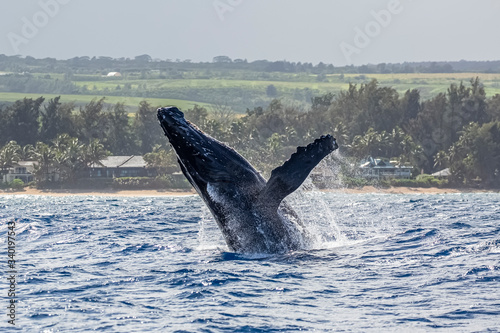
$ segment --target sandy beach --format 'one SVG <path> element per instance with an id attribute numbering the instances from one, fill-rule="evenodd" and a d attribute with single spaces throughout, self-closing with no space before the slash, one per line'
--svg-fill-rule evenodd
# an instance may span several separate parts
<path id="1" fill-rule="evenodd" d="M 22 191 L 0 191 L 0 195 L 34 195 L 57 196 L 88 196 L 86 195 L 95 196 L 110 196 L 129 197 L 152 196 L 178 196 L 195 195 L 196 191 L 184 191 L 162 190 L 126 190 L 122 191 L 108 190 L 81 190 L 77 189 L 43 190 L 32 188 L 28 188 Z"/>
<path id="2" fill-rule="evenodd" d="M 84 196 L 88 195 L 93 196 L 107 196 L 130 197 L 153 196 L 179 196 L 196 195 L 196 191 L 154 190 L 124 190 L 120 191 L 108 190 L 81 190 L 75 189 L 53 190 L 43 190 L 32 188 L 28 188 L 22 191 L 0 191 L 0 195 L 34 195 L 57 196 Z M 498 193 L 499 191 L 493 191 L 473 189 L 431 188 L 397 187 L 385 188 L 376 188 L 372 186 L 367 186 L 360 188 L 353 188 L 321 190 L 325 192 L 333 192 L 353 194 L 365 194 L 369 193 L 392 194 L 439 194 L 462 193 Z"/>
<path id="3" fill-rule="evenodd" d="M 450 188 L 442 188 L 432 187 L 428 188 L 416 187 L 398 187 L 382 188 L 378 188 L 371 186 L 366 186 L 361 188 L 353 188 L 337 190 L 326 190 L 329 191 L 341 191 L 347 193 L 358 194 L 374 193 L 397 194 L 439 194 L 462 193 L 498 193 L 499 191 L 477 189 L 471 188 L 462 188 L 458 189 Z"/>

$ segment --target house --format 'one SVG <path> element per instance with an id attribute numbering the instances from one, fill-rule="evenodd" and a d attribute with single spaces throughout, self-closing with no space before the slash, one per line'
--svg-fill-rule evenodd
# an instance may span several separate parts
<path id="1" fill-rule="evenodd" d="M 310 174 L 310 178 L 313 183 L 316 187 L 321 189 L 328 188 L 332 188 L 340 186 L 341 182 L 339 174 L 337 168 L 328 167 L 324 164 L 320 164 L 312 170 Z"/>
<path id="2" fill-rule="evenodd" d="M 110 77 L 120 77 L 123 75 L 119 72 L 110 72 L 105 76 Z"/>
<path id="3" fill-rule="evenodd" d="M 109 156 L 101 161 L 102 165 L 94 164 L 90 167 L 89 172 L 90 178 L 107 178 L 130 177 L 148 177 L 153 176 L 153 170 L 146 168 L 146 163 L 142 156 L 129 155 L 131 156 Z"/>
<path id="4" fill-rule="evenodd" d="M 94 164 L 89 168 L 84 177 L 97 178 L 137 177 L 151 177 L 156 175 L 154 169 L 148 168 L 142 156 L 129 155 L 131 156 L 109 156 L 101 161 L 102 165 L 98 164 Z M 25 184 L 34 180 L 34 172 L 37 161 L 19 161 L 12 166 L 11 168 L 7 169 L 7 173 L 0 179 L 4 182 L 10 183 L 15 179 L 21 179 Z M 42 177 L 47 181 L 59 181 L 59 173 L 51 167 L 48 171 L 50 172 Z"/>
<path id="5" fill-rule="evenodd" d="M 449 167 L 439 171 L 432 174 L 430 175 L 441 179 L 445 179 L 452 175 L 451 174 Z"/>
<path id="6" fill-rule="evenodd" d="M 21 179 L 24 183 L 28 183 L 34 180 L 33 175 L 36 162 L 32 161 L 19 161 L 15 164 L 10 168 L 9 168 L 7 173 L 3 175 L 3 182 L 9 183 L 16 179 Z"/>
<path id="7" fill-rule="evenodd" d="M 374 159 L 370 157 L 365 160 L 363 160 L 359 166 L 361 172 L 361 176 L 367 178 L 374 178 L 378 179 L 383 178 L 397 178 L 410 179 L 413 166 L 401 166 L 387 160 L 379 159 Z"/>

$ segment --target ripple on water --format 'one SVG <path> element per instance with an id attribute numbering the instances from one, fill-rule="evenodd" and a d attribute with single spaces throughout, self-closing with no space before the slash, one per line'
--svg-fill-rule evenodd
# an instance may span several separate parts
<path id="1" fill-rule="evenodd" d="M 146 331 L 266 332 L 299 331 L 452 331 L 461 332 L 498 330 L 500 264 L 500 195 L 371 195 L 308 192 L 302 196 L 301 214 L 307 214 L 307 225 L 317 237 L 312 249 L 277 255 L 247 255 L 229 252 L 214 222 L 197 196 L 180 197 L 121 198 L 90 196 L 52 198 L 27 196 L 0 197 L 0 218 L 2 222 L 17 219 L 17 253 L 19 261 L 19 320 L 21 329 L 27 331 L 64 331 L 85 332 L 90 330 L 139 332 Z M 6 223 L 1 223 L 0 237 L 6 238 Z"/>

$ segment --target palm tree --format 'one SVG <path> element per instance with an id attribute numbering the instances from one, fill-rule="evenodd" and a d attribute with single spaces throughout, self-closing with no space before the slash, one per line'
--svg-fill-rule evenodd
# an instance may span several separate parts
<path id="1" fill-rule="evenodd" d="M 334 129 L 335 139 L 336 137 L 337 141 L 344 144 L 348 142 L 349 135 L 348 134 L 348 130 L 346 126 L 341 122 L 339 122 Z"/>
<path id="2" fill-rule="evenodd" d="M 90 144 L 83 147 L 83 163 L 85 167 L 89 167 L 94 164 L 102 165 L 101 160 L 109 155 L 109 151 L 105 150 L 104 145 L 100 143 L 99 139 L 93 139 Z"/>
<path id="3" fill-rule="evenodd" d="M 380 152 L 380 144 L 382 139 L 386 140 L 385 139 L 385 135 L 382 136 L 372 128 L 369 128 L 367 132 L 363 136 L 359 135 L 355 136 L 352 143 L 350 147 L 354 152 L 357 157 L 362 158 L 369 156 L 373 156 L 376 157 Z"/>
<path id="4" fill-rule="evenodd" d="M 61 150 L 61 151 L 65 149 L 69 142 L 72 138 L 67 134 L 60 134 L 52 141 L 53 143 L 53 148 L 57 150 Z"/>
<path id="5" fill-rule="evenodd" d="M 84 146 L 80 144 L 77 138 L 72 138 L 65 134 L 58 136 L 54 142 L 53 151 L 54 149 L 54 167 L 59 172 L 61 181 L 74 180 L 78 170 L 81 170 L 84 166 Z"/>
<path id="6" fill-rule="evenodd" d="M 447 167 L 449 161 L 449 157 L 446 153 L 446 152 L 442 150 L 435 154 L 434 161 L 435 162 L 433 166 L 435 168 L 439 167 L 440 168 Z"/>
<path id="7" fill-rule="evenodd" d="M 46 181 L 50 179 L 50 170 L 53 166 L 55 157 L 54 150 L 50 148 L 46 143 L 38 142 L 35 147 L 33 152 L 33 156 L 37 163 L 34 168 L 35 177 L 36 177 L 38 181 Z"/>
<path id="8" fill-rule="evenodd" d="M 34 157 L 34 149 L 33 145 L 29 144 L 27 145 L 25 145 L 20 151 L 20 160 L 27 161 L 32 160 Z"/>
<path id="9" fill-rule="evenodd" d="M 267 147 L 269 149 L 270 155 L 276 158 L 278 153 L 283 147 L 283 143 L 286 139 L 286 137 L 277 133 L 274 133 L 268 138 Z"/>
<path id="10" fill-rule="evenodd" d="M 174 149 L 166 149 L 159 145 L 155 145 L 152 152 L 144 155 L 144 159 L 146 163 L 148 168 L 154 168 L 159 176 L 163 176 L 172 171 L 178 168 L 177 164 L 177 160 Z"/>
<path id="11" fill-rule="evenodd" d="M 401 143 L 402 154 L 399 158 L 400 165 L 403 165 L 408 162 L 414 165 L 418 166 L 422 165 L 424 158 L 423 150 L 422 146 L 416 144 L 410 136 L 406 135 L 403 139 Z"/>
<path id="12" fill-rule="evenodd" d="M 6 173 L 8 168 L 12 167 L 14 163 L 17 163 L 21 158 L 20 152 L 21 148 L 15 141 L 11 141 L 5 145 L 0 151 L 0 176 Z"/>
<path id="13" fill-rule="evenodd" d="M 394 157 L 399 155 L 403 149 L 402 145 L 406 136 L 404 132 L 401 128 L 397 126 L 397 127 L 392 130 L 388 135 L 388 147 L 389 145 L 388 157 Z"/>

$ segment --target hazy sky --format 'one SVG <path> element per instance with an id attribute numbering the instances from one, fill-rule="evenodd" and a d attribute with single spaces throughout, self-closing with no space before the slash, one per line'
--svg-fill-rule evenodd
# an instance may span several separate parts
<path id="1" fill-rule="evenodd" d="M 365 0 L 162 0 L 63 0 L 13 1 L 1 0 L 0 5 L 0 54 L 66 59 L 78 56 L 95 56 L 128 57 L 144 54 L 161 59 L 190 59 L 194 61 L 211 61 L 214 56 L 222 55 L 251 61 L 260 59 L 331 63 L 335 65 L 414 61 L 469 60 L 500 60 L 500 0 L 461 1 L 457 0 Z"/>

